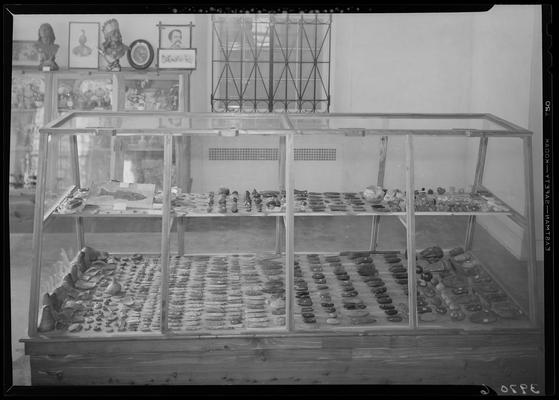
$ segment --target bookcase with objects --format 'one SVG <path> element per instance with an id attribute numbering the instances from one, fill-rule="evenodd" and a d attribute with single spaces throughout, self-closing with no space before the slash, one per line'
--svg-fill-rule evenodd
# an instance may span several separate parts
<path id="1" fill-rule="evenodd" d="M 187 111 L 189 106 L 188 88 L 190 76 L 189 72 L 167 71 L 140 71 L 127 69 L 117 72 L 106 72 L 95 70 L 63 70 L 44 72 L 28 67 L 12 67 L 11 104 L 11 153 L 15 155 L 10 162 L 10 194 L 15 196 L 26 195 L 34 195 L 36 186 L 38 150 L 39 138 L 38 129 L 63 114 L 74 111 L 109 111 L 140 110 L 157 112 L 162 111 Z M 137 141 L 141 146 L 136 146 L 136 153 L 131 153 L 130 157 L 139 159 L 145 154 L 161 156 L 162 149 L 155 149 L 146 144 L 145 140 L 138 136 Z M 88 161 L 80 152 L 80 160 L 82 167 Z M 78 140 L 88 140 L 85 136 Z M 157 151 L 152 154 L 146 151 Z M 83 143 L 81 149 L 87 144 Z"/>
<path id="2" fill-rule="evenodd" d="M 541 300 L 535 290 L 536 277 L 531 132 L 490 114 L 287 114 L 193 113 L 173 110 L 172 101 L 159 112 L 140 110 L 134 94 L 124 98 L 124 111 L 70 111 L 40 129 L 28 338 L 22 339 L 31 362 L 33 384 L 60 385 L 259 383 L 387 383 L 398 370 L 399 383 L 500 384 L 530 377 L 539 382 L 543 366 L 536 352 L 543 344 Z M 148 145 L 162 152 L 162 163 L 148 171 L 129 162 L 131 152 Z M 188 169 L 179 150 L 187 140 L 192 146 Z M 95 232 L 97 223 L 111 221 L 112 231 Z M 137 83 L 126 82 L 126 91 L 138 90 Z M 79 154 L 95 159 L 92 163 L 80 162 Z M 520 232 L 516 243 L 509 231 Z M 174 90 L 164 85 L 154 90 Z"/>

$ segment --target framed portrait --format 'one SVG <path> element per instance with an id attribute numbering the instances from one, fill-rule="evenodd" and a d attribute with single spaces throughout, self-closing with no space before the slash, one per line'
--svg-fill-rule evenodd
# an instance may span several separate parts
<path id="1" fill-rule="evenodd" d="M 12 65 L 17 66 L 38 66 L 40 62 L 39 53 L 35 47 L 36 41 L 30 40 L 13 40 L 12 61 Z"/>
<path id="2" fill-rule="evenodd" d="M 185 70 L 183 69 L 191 70 L 196 69 L 196 49 L 192 49 L 158 49 L 158 69 L 178 69 Z"/>
<path id="3" fill-rule="evenodd" d="M 186 49 L 191 48 L 191 25 L 171 25 L 159 24 L 159 48 L 170 49 Z"/>
<path id="4" fill-rule="evenodd" d="M 145 69 L 149 67 L 153 61 L 154 57 L 154 52 L 153 48 L 150 43 L 142 39 L 138 39 L 131 43 L 128 49 L 127 55 L 128 61 L 131 66 L 136 69 Z"/>
<path id="5" fill-rule="evenodd" d="M 68 51 L 69 59 L 68 64 L 69 68 L 86 68 L 97 69 L 99 66 L 99 55 L 98 51 L 99 47 L 99 32 L 100 30 L 99 23 L 93 22 L 69 22 L 69 38 Z"/>

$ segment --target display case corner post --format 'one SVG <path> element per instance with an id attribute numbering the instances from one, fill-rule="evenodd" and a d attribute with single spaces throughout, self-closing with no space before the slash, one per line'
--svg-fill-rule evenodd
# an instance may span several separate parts
<path id="1" fill-rule="evenodd" d="M 532 324 L 536 324 L 539 317 L 535 314 L 537 313 L 536 300 L 537 287 L 536 276 L 536 250 L 535 227 L 534 202 L 534 184 L 532 150 L 532 136 L 522 136 L 523 146 L 525 193 L 525 213 L 526 223 L 524 233 L 527 265 L 529 302 L 529 317 Z"/>
<path id="2" fill-rule="evenodd" d="M 286 243 L 285 248 L 286 278 L 286 312 L 287 316 L 286 321 L 286 327 L 288 331 L 293 331 L 294 327 L 293 305 L 294 265 L 294 176 L 293 172 L 294 152 L 294 138 L 292 134 L 286 134 L 285 157 L 286 157 L 285 168 L 285 180 L 286 200 L 285 223 L 286 227 L 285 232 L 285 239 Z"/>
<path id="3" fill-rule="evenodd" d="M 286 189 L 286 156 L 287 158 L 286 149 L 286 136 L 279 136 L 279 161 L 278 188 L 280 192 Z M 275 249 L 276 254 L 280 254 L 284 248 L 284 243 L 282 239 L 284 228 L 284 219 L 279 215 L 276 219 Z M 286 194 L 287 197 L 287 191 Z"/>
<path id="4" fill-rule="evenodd" d="M 483 183 L 483 178 L 485 167 L 486 157 L 487 153 L 488 139 L 487 135 L 482 135 L 480 138 L 476 167 L 472 189 L 474 193 L 479 190 Z M 476 216 L 471 214 L 468 218 L 464 248 L 467 251 L 471 250 L 473 245 L 473 240 L 476 222 Z"/>
<path id="5" fill-rule="evenodd" d="M 79 156 L 77 138 L 78 137 L 74 134 L 69 135 L 69 139 L 71 162 L 73 182 L 74 185 L 78 190 L 81 186 L 80 175 L 79 160 Z M 85 236 L 83 222 L 83 218 L 79 216 L 75 220 L 75 230 L 77 241 L 77 250 L 82 249 L 85 245 Z"/>
<path id="6" fill-rule="evenodd" d="M 171 177 L 172 159 L 173 135 L 165 135 L 164 140 L 163 192 L 162 207 L 162 222 L 161 245 L 161 333 L 168 331 L 168 311 L 169 277 L 170 236 L 171 218 Z"/>
<path id="7" fill-rule="evenodd" d="M 380 141 L 380 147 L 379 166 L 377 180 L 377 186 L 383 187 L 384 185 L 385 172 L 387 151 L 388 141 L 388 136 L 381 136 Z M 372 252 L 377 250 L 378 239 L 380 226 L 380 216 L 373 216 L 372 220 L 371 233 L 370 246 L 369 248 Z M 383 118 L 383 129 L 388 129 L 388 120 Z"/>
<path id="8" fill-rule="evenodd" d="M 124 165 L 124 142 L 121 137 L 116 135 L 112 135 L 110 141 L 111 151 L 110 156 L 110 179 L 112 180 L 123 181 Z"/>
<path id="9" fill-rule="evenodd" d="M 34 215 L 32 245 L 33 249 L 29 307 L 28 330 L 28 334 L 31 338 L 37 334 L 37 325 L 39 314 L 39 306 L 42 246 L 44 205 L 46 185 L 47 173 L 48 141 L 51 134 L 41 133 L 39 137 L 39 147 L 38 176 L 36 192 Z"/>
<path id="10" fill-rule="evenodd" d="M 405 137 L 405 150 L 406 164 L 405 168 L 406 176 L 406 233 L 408 272 L 408 276 L 415 277 L 416 259 L 415 224 L 414 172 L 414 156 L 413 135 L 408 133 Z M 410 328 L 415 329 L 418 327 L 417 305 L 417 284 L 415 279 L 408 279 L 408 290 L 409 324 Z"/>
<path id="11" fill-rule="evenodd" d="M 122 109 L 124 109 L 125 105 L 125 83 L 123 78 L 117 72 L 113 72 L 112 77 L 111 75 L 112 80 L 112 84 L 113 88 L 118 88 L 111 91 L 111 99 L 112 111 L 116 112 Z"/>

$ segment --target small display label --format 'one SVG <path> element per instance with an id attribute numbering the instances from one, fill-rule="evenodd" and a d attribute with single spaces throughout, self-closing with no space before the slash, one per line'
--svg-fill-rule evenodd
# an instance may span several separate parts
<path id="1" fill-rule="evenodd" d="M 125 211 L 127 207 L 126 203 L 122 203 L 118 202 L 114 204 L 114 208 L 113 209 L 117 211 Z"/>

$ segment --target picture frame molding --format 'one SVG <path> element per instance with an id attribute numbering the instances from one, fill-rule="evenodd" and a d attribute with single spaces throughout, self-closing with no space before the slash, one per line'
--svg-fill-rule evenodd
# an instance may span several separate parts
<path id="1" fill-rule="evenodd" d="M 35 40 L 13 40 L 12 43 L 12 61 L 11 59 L 12 66 L 23 67 L 38 67 L 40 63 L 40 61 L 39 52 L 35 50 L 38 59 L 34 60 L 15 61 L 13 57 L 14 46 L 16 43 L 20 44 L 24 44 L 33 47 L 37 41 Z"/>
<path id="2" fill-rule="evenodd" d="M 162 48 L 157 48 L 157 69 L 160 70 L 195 70 L 197 65 L 197 48 L 174 49 Z M 178 52 L 182 53 L 193 52 L 194 54 L 194 65 L 191 67 L 169 67 L 161 66 L 161 59 L 162 51 Z"/>
<path id="3" fill-rule="evenodd" d="M 155 58 L 155 52 L 152 45 L 147 40 L 143 39 L 136 39 L 128 46 L 129 48 L 127 52 L 127 58 L 129 63 L 134 69 L 139 70 L 144 70 L 148 68 L 153 62 Z M 140 64 L 137 64 L 133 59 L 132 52 L 135 46 L 139 45 L 144 43 L 147 47 L 149 52 L 149 59 L 144 66 L 140 66 Z"/>
<path id="4" fill-rule="evenodd" d="M 97 69 L 98 71 L 100 65 L 99 60 L 99 48 L 101 37 L 100 26 L 100 22 L 89 22 L 73 21 L 69 21 L 68 30 L 68 50 L 67 48 L 68 56 L 68 69 Z M 72 24 L 78 24 L 97 25 L 97 41 L 96 45 L 93 49 L 96 55 L 95 57 L 96 61 L 96 65 L 91 67 L 85 66 L 87 67 L 81 66 L 72 66 L 71 62 L 72 58 L 72 36 L 71 38 L 72 30 Z"/>
<path id="5" fill-rule="evenodd" d="M 189 31 L 189 40 L 188 47 L 185 47 L 185 49 L 191 49 L 192 47 L 192 33 L 193 29 L 192 29 L 195 25 L 191 22 L 187 24 L 163 24 L 161 21 L 157 24 L 159 35 L 158 49 L 168 49 L 171 47 L 162 47 L 162 31 L 166 29 L 166 28 L 175 27 L 187 28 Z"/>

